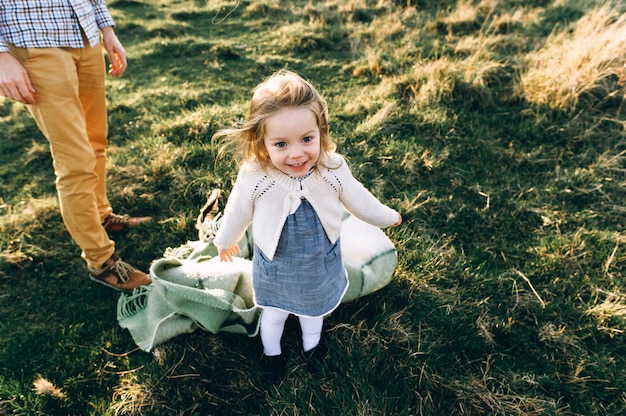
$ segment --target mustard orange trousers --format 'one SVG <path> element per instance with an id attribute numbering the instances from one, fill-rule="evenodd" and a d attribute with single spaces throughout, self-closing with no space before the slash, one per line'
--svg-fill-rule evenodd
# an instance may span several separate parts
<path id="1" fill-rule="evenodd" d="M 61 215 L 68 231 L 82 251 L 81 255 L 91 267 L 100 268 L 114 253 L 115 247 L 101 224 L 104 218 L 112 211 L 106 192 L 106 153 L 108 128 L 105 89 L 105 63 L 101 45 L 91 48 L 87 42 L 83 49 L 61 48 L 20 48 L 11 46 L 11 53 L 25 66 L 36 92 L 37 104 L 27 106 L 39 128 L 50 144 Z"/>

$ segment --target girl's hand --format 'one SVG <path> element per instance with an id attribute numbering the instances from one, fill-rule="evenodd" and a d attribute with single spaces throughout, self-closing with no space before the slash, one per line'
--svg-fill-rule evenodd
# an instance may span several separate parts
<path id="1" fill-rule="evenodd" d="M 222 262 L 226 261 L 231 262 L 233 261 L 233 257 L 240 253 L 241 251 L 240 247 L 237 245 L 235 245 L 229 248 L 219 248 L 218 246 L 218 255 L 220 259 Z"/>
<path id="2" fill-rule="evenodd" d="M 394 225 L 393 223 L 392 227 L 399 226 L 402 222 L 402 218 L 400 214 L 398 214 L 398 220 Z"/>

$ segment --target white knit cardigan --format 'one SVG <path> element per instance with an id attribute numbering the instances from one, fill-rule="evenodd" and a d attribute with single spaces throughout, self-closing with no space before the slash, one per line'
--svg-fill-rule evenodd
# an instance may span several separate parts
<path id="1" fill-rule="evenodd" d="M 323 165 L 338 168 L 328 168 L 320 165 L 306 178 L 297 180 L 272 167 L 263 170 L 257 162 L 246 162 L 241 167 L 224 211 L 214 242 L 217 248 L 230 248 L 239 242 L 251 222 L 254 242 L 270 260 L 273 258 L 286 218 L 299 208 L 301 198 L 305 198 L 314 208 L 331 243 L 336 242 L 340 235 L 342 220 L 344 209 L 363 221 L 381 228 L 390 226 L 398 222 L 398 213 L 380 202 L 353 176 L 344 158 L 334 152 Z"/>

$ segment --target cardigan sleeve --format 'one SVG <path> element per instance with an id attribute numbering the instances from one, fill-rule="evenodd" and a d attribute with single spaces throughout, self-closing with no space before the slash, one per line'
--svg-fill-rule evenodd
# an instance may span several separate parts
<path id="1" fill-rule="evenodd" d="M 251 187 L 253 177 L 249 169 L 243 166 L 240 170 L 227 202 L 224 212 L 223 218 L 219 222 L 218 229 L 214 241 L 214 245 L 219 248 L 228 248 L 237 244 L 243 236 L 253 217 L 253 191 Z"/>
<path id="2" fill-rule="evenodd" d="M 380 202 L 365 186 L 354 177 L 345 160 L 336 171 L 337 177 L 341 183 L 341 188 L 340 197 L 343 204 L 347 211 L 363 221 L 380 228 L 388 227 L 394 224 L 398 221 L 398 212 Z"/>

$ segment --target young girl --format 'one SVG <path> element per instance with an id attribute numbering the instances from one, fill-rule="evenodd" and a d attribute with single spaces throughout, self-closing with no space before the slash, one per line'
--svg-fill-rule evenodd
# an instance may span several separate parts
<path id="1" fill-rule="evenodd" d="M 344 208 L 360 219 L 378 227 L 397 226 L 402 222 L 399 213 L 381 203 L 353 176 L 343 157 L 335 152 L 336 146 L 330 136 L 327 104 L 312 85 L 293 72 L 281 70 L 255 88 L 247 117 L 241 128 L 222 130 L 215 135 L 239 141 L 243 147 L 243 161 L 214 241 L 221 261 L 231 261 L 239 252 L 238 244 L 249 224 L 253 223 L 254 254 L 253 259 L 253 285 L 256 304 L 263 308 L 260 325 L 260 334 L 263 346 L 262 373 L 272 382 L 277 382 L 284 372 L 285 360 L 282 354 L 281 339 L 287 317 L 292 313 L 298 317 L 302 331 L 303 352 L 308 363 L 319 363 L 323 355 L 319 346 L 324 318 L 338 306 L 348 287 L 347 274 L 343 266 L 339 238 Z"/>

